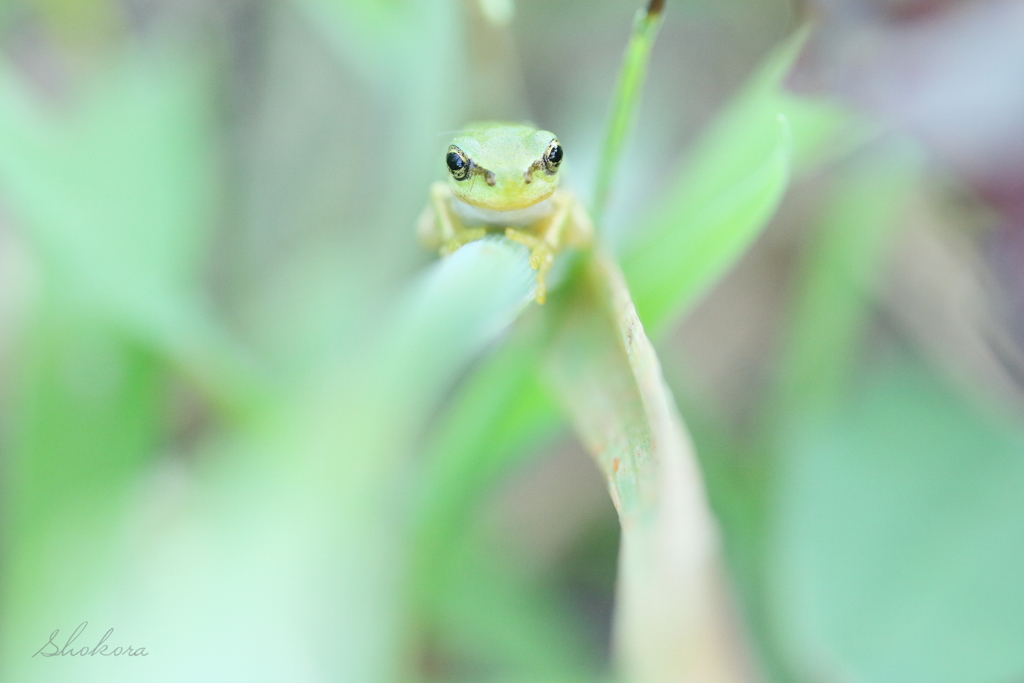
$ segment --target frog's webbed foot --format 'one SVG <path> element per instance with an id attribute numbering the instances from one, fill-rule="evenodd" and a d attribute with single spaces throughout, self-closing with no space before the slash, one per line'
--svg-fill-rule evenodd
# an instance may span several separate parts
<path id="1" fill-rule="evenodd" d="M 442 245 L 439 250 L 440 256 L 447 256 L 453 253 L 467 243 L 483 238 L 486 234 L 486 228 L 464 228 L 457 231 L 447 240 Z"/>
<path id="2" fill-rule="evenodd" d="M 546 276 L 554 261 L 555 249 L 545 240 L 528 233 L 512 228 L 507 228 L 505 234 L 507 238 L 524 245 L 531 250 L 529 261 L 530 267 L 537 271 L 537 286 L 534 298 L 540 306 L 546 301 Z"/>

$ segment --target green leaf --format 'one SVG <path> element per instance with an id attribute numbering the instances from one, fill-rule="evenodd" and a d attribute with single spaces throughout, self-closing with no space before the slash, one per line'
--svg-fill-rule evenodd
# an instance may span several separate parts
<path id="1" fill-rule="evenodd" d="M 802 163 L 821 162 L 864 141 L 865 126 L 833 104 L 786 94 L 782 83 L 807 33 L 801 30 L 779 48 L 753 77 L 695 145 L 668 190 L 666 202 L 655 210 L 650 220 L 637 226 L 638 238 L 625 252 L 621 263 L 642 321 L 655 338 L 664 332 L 727 272 L 758 236 L 776 210 L 789 183 L 794 152 Z"/>
<path id="2" fill-rule="evenodd" d="M 666 328 L 716 282 L 739 259 L 770 219 L 781 200 L 789 179 L 791 152 L 791 136 L 787 120 L 767 106 L 754 117 L 735 117 L 747 133 L 737 139 L 732 128 L 723 123 L 724 130 L 705 142 L 690 172 L 683 175 L 670 193 L 670 201 L 654 221 L 648 235 L 628 250 L 623 259 L 623 268 L 634 294 L 638 313 L 655 335 Z M 751 148 L 761 153 L 755 163 L 748 161 Z M 757 140 L 748 139 L 754 129 L 763 132 Z M 730 147 L 745 143 L 743 154 Z"/>

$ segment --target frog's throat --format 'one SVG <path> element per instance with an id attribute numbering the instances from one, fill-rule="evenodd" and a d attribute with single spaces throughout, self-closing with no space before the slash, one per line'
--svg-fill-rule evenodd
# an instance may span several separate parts
<path id="1" fill-rule="evenodd" d="M 554 208 L 552 200 L 548 198 L 525 208 L 506 211 L 501 211 L 473 206 L 455 197 L 452 197 L 452 209 L 466 225 L 483 225 L 509 227 L 530 225 L 550 215 Z"/>

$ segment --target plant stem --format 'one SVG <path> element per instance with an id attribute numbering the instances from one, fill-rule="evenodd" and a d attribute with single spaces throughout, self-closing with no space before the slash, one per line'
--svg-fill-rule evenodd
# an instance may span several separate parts
<path id="1" fill-rule="evenodd" d="M 640 100 L 640 94 L 646 75 L 650 52 L 663 18 L 664 0 L 650 0 L 646 9 L 641 9 L 637 13 L 629 43 L 626 49 L 613 100 L 612 109 L 601 155 L 592 209 L 593 219 L 599 230 L 617 164 L 624 144 L 631 130 Z"/>

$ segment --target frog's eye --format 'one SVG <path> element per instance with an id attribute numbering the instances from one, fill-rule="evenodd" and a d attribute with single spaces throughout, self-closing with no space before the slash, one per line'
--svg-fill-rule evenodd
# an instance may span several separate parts
<path id="1" fill-rule="evenodd" d="M 557 170 L 563 158 L 563 149 L 557 139 L 553 139 L 549 144 L 547 149 L 543 157 L 544 164 L 546 169 L 549 174 L 554 174 Z"/>
<path id="2" fill-rule="evenodd" d="M 453 144 L 449 149 L 446 158 L 446 164 L 452 176 L 457 180 L 464 180 L 470 175 L 471 162 L 464 152 Z"/>

